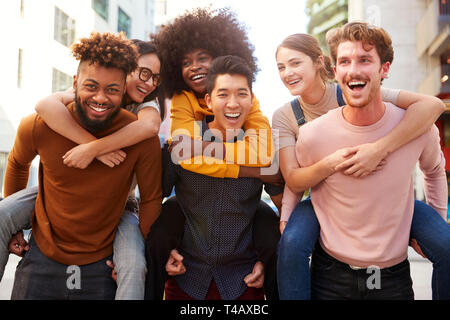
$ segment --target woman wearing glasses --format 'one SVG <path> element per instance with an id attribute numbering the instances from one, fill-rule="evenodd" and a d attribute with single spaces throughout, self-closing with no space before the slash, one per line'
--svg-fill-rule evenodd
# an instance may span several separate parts
<path id="1" fill-rule="evenodd" d="M 79 144 L 64 155 L 62 160 L 66 166 L 82 169 L 87 167 L 95 158 L 111 168 L 125 160 L 126 155 L 121 149 L 152 137 L 158 134 L 161 121 L 164 116 L 164 110 L 160 110 L 157 97 L 163 98 L 158 93 L 159 77 L 161 61 L 155 47 L 152 43 L 139 40 L 133 40 L 138 50 L 139 55 L 137 69 L 126 77 L 126 93 L 123 100 L 123 108 L 137 115 L 138 119 L 114 133 L 99 140 L 75 122 L 65 106 L 77 99 L 76 94 L 72 90 L 61 93 L 56 93 L 41 100 L 36 106 L 37 113 L 44 119 L 48 126 L 58 133 Z M 118 288 L 116 294 L 116 299 L 129 299 L 138 300 L 144 298 L 144 288 L 146 271 L 145 246 L 138 224 L 138 206 L 134 194 L 136 183 L 135 179 L 114 240 L 114 264 L 109 265 L 114 268 L 113 277 L 117 277 Z M 0 281 L 10 251 L 21 256 L 28 248 L 21 231 L 17 233 L 10 242 L 11 234 L 23 229 L 27 229 L 37 193 L 37 188 L 33 187 L 18 192 L 0 203 Z"/>

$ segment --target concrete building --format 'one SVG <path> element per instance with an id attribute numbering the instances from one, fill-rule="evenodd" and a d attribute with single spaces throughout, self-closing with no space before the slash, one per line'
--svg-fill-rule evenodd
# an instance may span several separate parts
<path id="1" fill-rule="evenodd" d="M 308 0 L 306 3 L 306 13 L 310 18 L 307 27 L 307 32 L 317 38 L 323 51 L 328 52 L 328 49 L 325 38 L 327 31 L 333 28 L 341 26 L 348 22 L 348 0 Z"/>
<path id="2" fill-rule="evenodd" d="M 398 88 L 436 96 L 442 99 L 446 104 L 447 110 L 435 124 L 440 128 L 442 149 L 446 158 L 446 164 L 447 176 L 450 177 L 450 42 L 450 0 L 409 0 L 387 1 L 365 0 L 349 0 L 349 21 L 362 20 L 384 28 L 390 35 L 393 41 L 394 51 L 394 61 L 391 67 L 389 78 L 385 80 L 383 85 L 390 88 Z M 422 185 L 419 181 L 416 186 L 416 194 L 419 199 L 423 197 Z"/>
<path id="3" fill-rule="evenodd" d="M 2 73 L 0 80 L 0 119 L 1 123 L 0 136 L 6 130 L 16 129 L 22 117 L 33 112 L 35 104 L 39 99 L 56 91 L 65 90 L 71 86 L 73 76 L 76 72 L 77 63 L 71 55 L 70 46 L 73 42 L 82 37 L 87 36 L 93 31 L 112 32 L 124 31 L 129 38 L 149 39 L 149 34 L 155 30 L 154 17 L 154 0 L 9 0 L 0 2 L 0 30 L 2 30 L 2 49 L 0 53 L 0 69 Z M 13 143 L 13 139 L 0 145 L 0 152 L 7 152 Z M 0 173 L 5 168 L 0 155 Z M 2 125 L 7 118 L 10 122 L 10 126 Z M 15 133 L 8 132 L 8 138 L 14 137 Z"/>
<path id="4" fill-rule="evenodd" d="M 427 75 L 427 69 L 421 58 L 416 55 L 417 38 L 416 27 L 426 9 L 426 1 L 418 0 L 383 1 L 367 0 L 349 0 L 349 21 L 361 20 L 384 28 L 390 35 L 392 39 L 394 48 L 394 61 L 391 67 L 389 78 L 384 81 L 384 86 L 391 88 L 396 88 L 413 91 L 418 91 L 420 85 Z"/>
<path id="5" fill-rule="evenodd" d="M 450 97 L 450 82 L 448 78 L 450 59 L 450 2 L 446 0 L 409 0 L 387 1 L 365 0 L 349 0 L 349 21 L 362 20 L 384 28 L 391 36 L 395 50 L 394 62 L 391 68 L 390 77 L 383 83 L 388 87 L 399 88 L 437 96 L 447 102 Z"/>

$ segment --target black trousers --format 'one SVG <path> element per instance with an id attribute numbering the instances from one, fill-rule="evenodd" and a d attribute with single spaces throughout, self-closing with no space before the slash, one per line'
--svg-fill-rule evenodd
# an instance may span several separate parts
<path id="1" fill-rule="evenodd" d="M 117 287 L 115 281 L 111 277 L 111 270 L 106 264 L 106 260 L 112 260 L 112 256 L 107 257 L 96 262 L 90 264 L 79 266 L 68 266 L 55 261 L 45 256 L 41 251 L 32 237 L 29 242 L 30 248 L 17 266 L 11 298 L 13 300 L 114 300 Z"/>
<path id="2" fill-rule="evenodd" d="M 414 293 L 412 287 L 412 280 L 410 276 L 410 265 L 407 259 L 400 263 L 391 267 L 380 269 L 375 267 L 364 269 L 356 269 L 332 257 L 323 250 L 320 244 L 317 244 L 312 255 L 311 274 L 311 298 L 318 300 L 414 300 Z"/>
<path id="3" fill-rule="evenodd" d="M 175 197 L 171 197 L 163 203 L 161 214 L 152 226 L 147 238 L 146 243 L 147 274 L 146 281 L 145 300 L 162 300 L 163 296 L 165 283 L 168 277 L 165 267 L 167 261 L 171 250 L 178 247 L 181 243 L 184 231 L 185 218 L 177 202 Z M 279 226 L 279 218 L 266 202 L 261 201 L 257 210 L 253 224 L 253 243 L 258 259 L 264 263 L 265 269 L 265 276 L 264 287 L 267 300 L 279 300 L 277 283 L 276 278 L 277 272 L 276 268 L 277 264 L 277 248 L 280 237 Z"/>

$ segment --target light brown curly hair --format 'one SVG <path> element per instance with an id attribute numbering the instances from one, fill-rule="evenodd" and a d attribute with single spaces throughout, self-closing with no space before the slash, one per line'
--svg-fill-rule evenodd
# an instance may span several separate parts
<path id="1" fill-rule="evenodd" d="M 108 68 L 116 68 L 122 70 L 126 75 L 137 69 L 137 64 L 138 52 L 136 47 L 131 40 L 128 40 L 123 32 L 119 33 L 118 35 L 111 33 L 106 33 L 92 32 L 89 38 L 83 38 L 79 40 L 79 42 L 73 44 L 71 48 L 74 57 L 81 62 L 87 62 Z"/>
<path id="2" fill-rule="evenodd" d="M 326 40 L 334 63 L 336 63 L 337 57 L 337 51 L 339 44 L 345 41 L 361 41 L 365 50 L 371 50 L 370 46 L 374 46 L 380 58 L 381 64 L 388 62 L 392 64 L 394 57 L 394 53 L 391 39 L 388 33 L 383 28 L 374 26 L 364 22 L 354 21 L 356 22 L 350 22 L 341 27 L 329 30 L 326 35 Z"/>

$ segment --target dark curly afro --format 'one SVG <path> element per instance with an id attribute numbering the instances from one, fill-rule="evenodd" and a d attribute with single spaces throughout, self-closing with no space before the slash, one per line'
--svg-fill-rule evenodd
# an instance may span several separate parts
<path id="1" fill-rule="evenodd" d="M 170 99 L 175 93 L 179 93 L 182 90 L 189 90 L 182 77 L 181 70 L 181 63 L 184 55 L 189 52 L 195 49 L 205 49 L 215 58 L 219 56 L 228 55 L 234 55 L 243 58 L 249 65 L 253 73 L 258 72 L 257 62 L 254 56 L 254 47 L 249 41 L 245 27 L 239 23 L 234 12 L 227 8 L 218 9 L 202 8 L 197 8 L 178 17 L 172 22 L 166 25 L 162 25 L 158 33 L 150 35 L 163 59 L 163 64 L 161 70 L 161 74 L 162 84 L 166 94 Z"/>
<path id="2" fill-rule="evenodd" d="M 129 74 L 137 68 L 137 64 L 138 52 L 136 47 L 133 42 L 127 39 L 124 33 L 117 35 L 110 33 L 104 33 L 92 32 L 89 38 L 82 38 L 76 43 L 72 45 L 72 52 L 74 57 L 81 62 L 87 61 L 91 64 L 97 64 L 104 67 L 121 69 L 125 74 Z"/>

